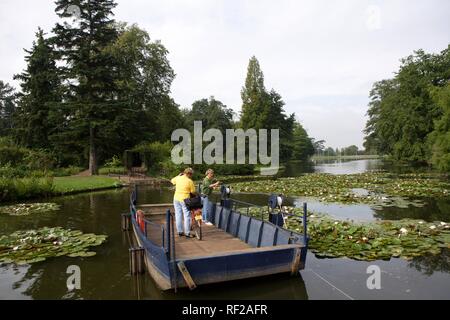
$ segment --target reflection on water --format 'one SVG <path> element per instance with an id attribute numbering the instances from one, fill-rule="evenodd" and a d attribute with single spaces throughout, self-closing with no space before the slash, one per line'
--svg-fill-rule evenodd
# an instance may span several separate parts
<path id="1" fill-rule="evenodd" d="M 283 177 L 293 177 L 302 175 L 305 173 L 317 173 L 340 174 L 354 174 L 377 170 L 385 170 L 396 174 L 409 173 L 418 173 L 429 172 L 432 168 L 417 165 L 415 166 L 409 164 L 401 163 L 379 159 L 346 160 L 340 159 L 334 159 L 330 160 L 322 159 L 323 160 L 307 161 L 292 161 L 285 164 L 284 168 L 279 175 Z"/>
<path id="2" fill-rule="evenodd" d="M 431 276 L 435 272 L 443 272 L 450 273 L 450 250 L 445 248 L 440 255 L 427 255 L 415 258 L 411 261 L 409 266 L 423 273 L 423 274 Z"/>
<path id="3" fill-rule="evenodd" d="M 386 169 L 384 162 L 379 159 L 357 160 L 341 160 L 336 159 L 332 160 L 300 161 L 293 161 L 289 162 L 285 165 L 284 170 L 280 172 L 280 176 L 287 177 L 293 177 L 302 175 L 305 173 L 318 173 L 341 174 L 351 174 L 362 173 L 374 170 Z"/>
<path id="4" fill-rule="evenodd" d="M 381 161 L 378 159 L 371 159 L 369 160 L 363 160 L 349 161 L 337 160 L 327 163 L 322 162 L 315 165 L 315 172 L 319 173 L 342 174 L 350 174 L 363 173 L 368 171 L 377 170 L 381 168 Z"/>
<path id="5" fill-rule="evenodd" d="M 120 230 L 120 214 L 128 210 L 129 190 L 123 189 L 51 199 L 60 205 L 62 209 L 49 215 L 38 215 L 23 217 L 0 216 L 0 234 L 7 234 L 18 230 L 40 228 L 44 226 L 60 226 L 66 228 L 79 229 L 84 232 L 109 235 L 107 243 L 95 248 L 97 255 L 90 258 L 75 258 L 61 257 L 28 266 L 18 266 L 6 265 L 0 267 L 0 299 L 189 299 L 334 299 L 347 298 L 331 287 L 330 282 L 354 298 L 369 299 L 425 298 L 442 299 L 450 299 L 449 254 L 447 249 L 442 255 L 417 258 L 410 262 L 398 259 L 366 263 L 345 259 L 316 259 L 312 253 L 308 254 L 307 267 L 302 273 L 302 277 L 276 276 L 201 287 L 194 291 L 180 290 L 176 295 L 172 292 L 160 292 L 148 275 L 133 277 L 128 274 L 128 235 Z M 303 201 L 307 201 L 310 209 L 329 213 L 335 217 L 366 220 L 377 219 L 398 219 L 406 217 L 428 220 L 448 220 L 449 201 L 429 199 L 425 208 L 411 208 L 407 209 L 385 208 L 377 212 L 364 205 L 350 206 L 334 204 L 324 204 L 310 199 L 296 198 L 287 200 L 287 205 L 300 205 Z M 172 191 L 146 188 L 140 188 L 138 198 L 140 202 L 157 203 L 172 201 Z M 367 275 L 366 268 L 372 264 L 379 265 L 382 270 L 382 290 L 368 290 L 366 286 Z M 68 275 L 66 271 L 69 265 L 78 265 L 81 269 L 81 290 L 68 292 L 66 285 Z M 267 195 L 257 194 L 235 194 L 233 198 L 265 206 L 268 200 Z"/>

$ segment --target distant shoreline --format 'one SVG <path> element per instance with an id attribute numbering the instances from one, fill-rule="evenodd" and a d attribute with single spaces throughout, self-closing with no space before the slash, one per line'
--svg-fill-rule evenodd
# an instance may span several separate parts
<path id="1" fill-rule="evenodd" d="M 320 160 L 363 160 L 376 159 L 380 159 L 383 157 L 379 155 L 358 155 L 338 156 L 315 156 L 317 155 L 311 157 L 312 162 L 313 161 Z"/>

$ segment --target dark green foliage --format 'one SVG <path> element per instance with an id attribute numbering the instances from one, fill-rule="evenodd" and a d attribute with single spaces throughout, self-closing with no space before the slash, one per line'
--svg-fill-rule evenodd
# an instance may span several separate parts
<path id="1" fill-rule="evenodd" d="M 303 128 L 299 129 L 293 114 L 287 116 L 284 111 L 285 102 L 275 90 L 267 91 L 264 86 L 264 77 L 257 60 L 253 57 L 250 62 L 245 86 L 242 91 L 243 109 L 241 121 L 235 124 L 233 111 L 214 97 L 195 101 L 191 110 L 181 110 L 170 95 L 170 88 L 175 76 L 168 59 L 168 50 L 158 41 L 152 41 L 148 33 L 136 25 L 116 22 L 113 18 L 113 11 L 116 6 L 115 0 L 56 0 L 56 14 L 61 18 L 48 38 L 40 27 L 30 50 L 26 50 L 26 68 L 14 78 L 20 81 L 21 91 L 17 97 L 17 108 L 15 103 L 16 95 L 10 86 L 0 81 L 0 136 L 10 135 L 19 146 L 1 144 L 0 165 L 7 176 L 21 176 L 24 172 L 47 175 L 67 175 L 88 167 L 91 174 L 98 173 L 98 165 L 115 156 L 122 156 L 125 150 L 139 150 L 126 153 L 124 166 L 129 169 L 133 158 L 144 161 L 151 173 L 157 174 L 177 171 L 181 168 L 170 163 L 171 135 L 176 128 L 192 129 L 194 121 L 201 120 L 204 130 L 216 128 L 224 132 L 231 128 L 280 129 L 280 160 L 305 159 L 311 154 L 311 140 Z M 254 166 L 230 165 L 220 165 L 215 168 L 222 174 L 253 174 Z M 80 10 L 80 17 L 70 23 L 71 13 L 66 9 L 75 4 Z M 123 166 L 110 166 L 106 163 L 101 172 L 113 173 L 124 170 Z M 199 167 L 201 172 L 207 168 Z M 10 163 L 14 168 L 6 167 Z"/>
<path id="2" fill-rule="evenodd" d="M 189 130 L 193 131 L 194 121 L 201 121 L 202 123 L 203 130 L 212 129 L 210 128 L 219 129 L 224 136 L 226 129 L 230 129 L 233 128 L 233 118 L 234 112 L 220 101 L 215 99 L 213 96 L 208 99 L 204 99 L 196 101 L 192 104 L 192 109 L 188 111 L 185 117 L 187 126 Z"/>
<path id="3" fill-rule="evenodd" d="M 89 169 L 92 175 L 97 173 L 98 152 L 103 142 L 101 132 L 119 112 L 122 106 L 122 101 L 116 99 L 116 89 L 115 74 L 111 71 L 117 69 L 117 65 L 107 48 L 117 39 L 118 35 L 112 17 L 112 10 L 117 6 L 113 0 L 100 0 L 96 1 L 80 0 L 76 4 L 80 9 L 81 14 L 77 25 L 57 23 L 53 30 L 55 37 L 52 39 L 57 48 L 57 53 L 60 59 L 66 63 L 60 68 L 61 76 L 65 79 L 67 84 L 64 89 L 64 103 L 60 106 L 59 113 L 61 119 L 71 119 L 61 124 L 66 126 L 64 131 L 59 130 L 53 137 L 55 143 L 59 142 L 63 144 L 68 140 L 80 142 L 79 150 L 86 145 L 84 152 L 89 154 Z M 56 13 L 61 19 L 70 17 L 67 8 L 74 3 L 68 0 L 56 0 Z"/>
<path id="4" fill-rule="evenodd" d="M 26 149 L 14 146 L 0 146 L 0 165 L 13 164 L 17 164 L 21 162 L 24 158 L 26 154 Z"/>
<path id="5" fill-rule="evenodd" d="M 8 84 L 0 80 L 0 136 L 12 135 L 13 126 L 14 128 L 13 121 L 14 121 L 13 116 L 14 116 L 16 107 L 15 102 L 16 94 L 15 96 L 14 89 Z"/>
<path id="6" fill-rule="evenodd" d="M 53 105 L 61 100 L 59 92 L 60 87 L 57 69 L 53 50 L 48 40 L 44 38 L 44 32 L 40 27 L 36 35 L 37 40 L 34 42 L 31 50 L 24 50 L 28 54 L 25 58 L 27 65 L 26 70 L 14 78 L 21 81 L 21 91 L 19 98 L 15 124 L 15 136 L 17 141 L 23 146 L 37 148 L 50 148 L 48 136 L 55 130 L 55 126 L 53 122 L 49 121 L 49 116 Z"/>
<path id="7" fill-rule="evenodd" d="M 16 201 L 20 199 L 39 198 L 46 197 L 52 195 L 53 189 L 53 183 L 52 178 L 45 177 L 43 178 L 19 178 L 15 179 L 7 178 L 0 177 L 0 202 Z"/>
<path id="8" fill-rule="evenodd" d="M 0 167 L 5 166 L 13 166 L 23 171 L 41 170 L 45 171 L 53 168 L 55 164 L 55 159 L 51 154 L 46 152 L 42 150 L 33 150 L 22 147 L 15 144 L 10 140 L 3 138 L 5 139 L 0 140 Z"/>
<path id="9" fill-rule="evenodd" d="M 169 96 L 171 84 L 175 76 L 167 58 L 168 52 L 160 42 L 151 42 L 149 34 L 135 25 L 129 26 L 119 26 L 119 36 L 116 41 L 109 46 L 108 51 L 117 64 L 118 71 L 114 80 L 118 98 L 123 104 L 120 109 L 114 112 L 114 118 L 110 118 L 107 125 L 100 133 L 103 142 L 109 146 L 104 152 L 104 157 L 109 157 L 113 154 L 120 154 L 124 149 L 131 148 L 143 141 L 165 141 L 170 139 L 171 131 L 179 127 L 181 118 L 179 108 Z"/>
<path id="10" fill-rule="evenodd" d="M 358 147 L 354 145 L 341 149 L 341 155 L 348 156 L 354 155 L 358 155 L 359 151 Z"/>
<path id="11" fill-rule="evenodd" d="M 450 79 L 450 53 L 449 48 L 438 54 L 428 54 L 421 50 L 402 60 L 402 64 L 399 71 L 393 79 L 385 80 L 375 83 L 370 95 L 371 99 L 368 114 L 369 118 L 365 130 L 366 136 L 365 147 L 383 154 L 391 155 L 395 159 L 423 163 L 432 161 L 432 151 L 428 142 L 431 134 L 436 128 L 436 120 L 442 118 L 444 111 L 433 98 L 430 89 L 434 87 L 441 87 L 446 85 Z M 445 130 L 445 124 L 440 130 Z"/>
<path id="12" fill-rule="evenodd" d="M 170 158 L 172 146 L 171 142 L 160 143 L 162 142 L 154 142 L 152 143 L 143 143 L 134 148 L 133 151 L 137 152 L 141 155 L 147 169 L 151 172 L 159 172 L 162 168 L 162 163 L 166 160 Z"/>
<path id="13" fill-rule="evenodd" d="M 292 152 L 292 160 L 305 160 L 314 154 L 314 146 L 306 131 L 300 123 L 295 122 L 293 131 Z"/>
<path id="14" fill-rule="evenodd" d="M 432 91 L 433 99 L 442 110 L 442 117 L 435 121 L 435 129 L 429 136 L 429 141 L 431 148 L 432 155 L 431 160 L 432 164 L 439 170 L 445 172 L 450 172 L 450 83 L 442 88 L 437 88 Z"/>
<path id="15" fill-rule="evenodd" d="M 275 90 L 267 91 L 264 84 L 264 76 L 256 57 L 252 57 L 249 62 L 245 84 L 241 92 L 242 103 L 243 102 L 240 122 L 240 126 L 244 129 L 253 128 L 257 130 L 262 129 L 280 129 L 280 159 L 282 162 L 287 160 L 307 157 L 309 153 L 305 150 L 300 151 L 303 131 L 301 134 L 297 129 L 297 137 L 294 137 L 294 128 L 299 125 L 295 125 L 295 115 L 286 116 L 284 109 L 285 104 L 281 97 Z M 298 150 L 293 153 L 293 147 Z M 305 146 L 309 143 L 305 142 Z M 295 148 L 292 144 L 296 144 Z"/>

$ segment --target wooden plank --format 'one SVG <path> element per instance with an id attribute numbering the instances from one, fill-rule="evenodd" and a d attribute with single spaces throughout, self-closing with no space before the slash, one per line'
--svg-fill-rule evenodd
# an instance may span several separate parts
<path id="1" fill-rule="evenodd" d="M 177 263 L 178 268 L 180 271 L 184 279 L 190 290 L 194 290 L 196 287 L 196 285 L 191 276 L 183 261 L 181 261 Z"/>
<path id="2" fill-rule="evenodd" d="M 296 248 L 303 247 L 299 244 L 281 245 L 270 247 L 254 248 L 248 244 L 226 232 L 213 226 L 202 225 L 203 240 L 199 241 L 194 238 L 190 239 L 176 235 L 175 239 L 177 258 L 185 260 L 198 257 L 211 256 L 236 253 L 239 252 L 245 252 L 271 250 L 277 250 L 285 247 Z M 148 232 L 148 238 L 154 243 L 162 246 L 161 235 L 159 231 L 150 224 L 147 226 Z M 150 218 L 150 221 L 162 224 L 165 218 L 164 216 L 158 217 L 157 216 Z"/>

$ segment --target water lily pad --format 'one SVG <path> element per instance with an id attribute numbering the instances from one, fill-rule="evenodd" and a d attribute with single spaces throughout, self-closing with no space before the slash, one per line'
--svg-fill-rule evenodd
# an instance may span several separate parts
<path id="1" fill-rule="evenodd" d="M 326 215 L 315 213 L 308 213 L 308 233 L 310 237 L 309 248 L 319 257 L 347 257 L 352 259 L 368 261 L 379 260 L 388 260 L 393 257 L 398 257 L 409 260 L 415 257 L 431 254 L 438 254 L 445 248 L 450 248 L 450 233 L 449 224 L 444 222 L 427 223 L 421 220 L 415 220 L 407 219 L 395 221 L 378 221 L 363 223 L 357 223 L 350 221 L 338 221 Z M 285 208 L 287 212 L 295 214 L 287 219 L 285 227 L 293 231 L 303 230 L 302 225 L 301 208 Z M 249 215 L 259 216 L 259 208 L 250 208 Z"/>
<path id="2" fill-rule="evenodd" d="M 77 230 L 68 230 L 58 227 L 56 228 L 43 228 L 38 230 L 18 231 L 10 235 L 0 236 L 0 263 L 5 263 L 28 264 L 44 261 L 48 258 L 61 256 L 80 257 L 90 257 L 95 255 L 95 252 L 89 251 L 87 248 L 100 245 L 106 241 L 107 235 L 84 234 Z"/>
<path id="3" fill-rule="evenodd" d="M 4 206 L 0 207 L 0 214 L 7 214 L 11 216 L 25 216 L 33 214 L 56 211 L 59 210 L 60 206 L 54 203 L 28 203 L 24 204 L 17 204 L 9 206 Z"/>
<path id="4" fill-rule="evenodd" d="M 410 200 L 411 198 L 432 197 L 440 198 L 450 196 L 450 184 L 436 175 L 428 174 L 412 174 L 394 175 L 384 172 L 369 172 L 360 174 L 344 175 L 335 175 L 319 173 L 307 174 L 293 178 L 281 178 L 273 180 L 245 182 L 233 184 L 233 191 L 240 192 L 281 193 L 291 196 L 301 196 L 314 197 L 324 202 L 349 203 L 363 203 L 376 206 L 388 206 L 406 208 L 410 206 L 422 207 L 426 204 L 419 200 Z"/>

